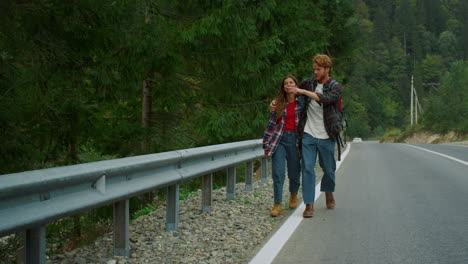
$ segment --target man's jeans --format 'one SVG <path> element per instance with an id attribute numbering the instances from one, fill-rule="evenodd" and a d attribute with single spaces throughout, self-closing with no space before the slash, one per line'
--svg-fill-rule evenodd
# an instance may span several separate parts
<path id="1" fill-rule="evenodd" d="M 331 139 L 319 139 L 315 138 L 309 134 L 305 133 L 302 140 L 302 166 L 303 172 L 302 187 L 304 203 L 307 204 L 313 204 L 315 200 L 315 189 L 316 177 L 314 169 L 318 152 L 319 158 L 319 163 L 324 173 L 321 183 L 321 192 L 334 192 L 335 188 L 335 178 L 336 162 L 334 157 L 335 141 Z"/>
<path id="2" fill-rule="evenodd" d="M 289 184 L 289 191 L 293 194 L 297 194 L 300 186 L 300 159 L 299 159 L 296 147 L 296 138 L 295 131 L 284 131 L 284 132 L 280 140 L 280 142 L 272 156 L 272 175 L 274 186 L 274 203 L 281 203 L 282 201 L 284 180 L 285 180 L 285 175 L 286 159 L 287 161 Z"/>

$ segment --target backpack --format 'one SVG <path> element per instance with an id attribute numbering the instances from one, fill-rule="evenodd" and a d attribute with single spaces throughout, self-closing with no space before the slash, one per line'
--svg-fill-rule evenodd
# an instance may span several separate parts
<path id="1" fill-rule="evenodd" d="M 338 111 L 341 115 L 341 121 L 343 134 L 344 140 L 345 145 L 346 143 L 346 136 L 345 138 L 346 133 L 346 129 L 349 125 L 349 123 L 346 117 L 343 104 L 343 99 L 340 99 L 339 103 L 338 101 Z"/>
<path id="2" fill-rule="evenodd" d="M 340 100 L 337 104 L 337 111 L 340 115 L 339 124 L 340 122 L 340 131 L 337 135 L 336 138 L 338 149 L 338 161 L 341 161 L 341 150 L 342 146 L 344 149 L 346 142 L 346 129 L 349 124 L 346 119 L 342 100 L 341 98 Z"/>
<path id="3" fill-rule="evenodd" d="M 347 143 L 346 138 L 346 129 L 349 125 L 349 123 L 345 115 L 343 103 L 343 99 L 339 99 L 341 100 L 336 104 L 337 110 L 337 111 L 340 115 L 339 121 L 340 125 L 339 127 L 340 127 L 338 135 L 337 134 L 336 138 L 338 149 L 338 161 L 341 161 L 341 150 L 342 146 L 344 148 Z"/>

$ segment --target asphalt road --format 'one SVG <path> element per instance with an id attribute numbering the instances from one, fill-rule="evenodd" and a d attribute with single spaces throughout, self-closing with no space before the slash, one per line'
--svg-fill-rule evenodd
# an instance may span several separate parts
<path id="1" fill-rule="evenodd" d="M 306 263 L 310 264 L 321 263 L 334 264 L 343 263 L 423 263 L 464 264 L 468 263 L 468 165 L 403 144 L 382 144 L 365 142 L 361 144 L 353 144 L 350 152 L 337 173 L 336 209 L 328 211 L 325 207 L 324 194 L 315 203 L 315 216 L 310 219 L 304 219 L 288 241 L 278 254 L 273 263 Z M 468 148 L 442 145 L 417 145 L 464 161 L 468 161 Z"/>
<path id="2" fill-rule="evenodd" d="M 446 155 L 468 162 L 468 146 L 443 145 L 433 144 L 414 144 L 414 146 L 422 147 L 422 148 L 440 153 Z"/>

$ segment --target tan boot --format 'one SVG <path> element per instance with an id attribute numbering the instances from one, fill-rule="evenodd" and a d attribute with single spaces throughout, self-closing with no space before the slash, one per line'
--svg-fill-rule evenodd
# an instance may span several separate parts
<path id="1" fill-rule="evenodd" d="M 279 216 L 281 212 L 281 204 L 279 203 L 274 203 L 274 205 L 270 215 L 273 217 Z"/>
<path id="2" fill-rule="evenodd" d="M 306 207 L 304 212 L 303 213 L 303 217 L 305 218 L 309 218 L 313 217 L 314 213 L 314 211 L 313 204 L 306 204 Z"/>
<path id="3" fill-rule="evenodd" d="M 289 203 L 289 207 L 290 209 L 294 209 L 297 208 L 297 203 L 298 199 L 297 198 L 297 194 L 292 194 L 291 192 Z"/>
<path id="4" fill-rule="evenodd" d="M 334 197 L 332 192 L 325 192 L 326 202 L 326 207 L 329 209 L 334 209 L 336 204 L 335 201 Z"/>

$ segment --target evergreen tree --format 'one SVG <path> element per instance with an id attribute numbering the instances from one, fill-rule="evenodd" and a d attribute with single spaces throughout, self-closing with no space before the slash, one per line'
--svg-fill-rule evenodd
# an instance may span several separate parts
<path id="1" fill-rule="evenodd" d="M 449 72 L 446 72 L 442 78 L 439 88 L 433 92 L 428 108 L 424 116 L 424 124 L 431 129 L 438 132 L 446 132 L 454 129 L 461 133 L 466 133 L 468 130 L 468 88 L 468 67 L 464 61 L 458 61 L 454 62 Z"/>

